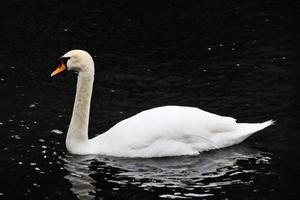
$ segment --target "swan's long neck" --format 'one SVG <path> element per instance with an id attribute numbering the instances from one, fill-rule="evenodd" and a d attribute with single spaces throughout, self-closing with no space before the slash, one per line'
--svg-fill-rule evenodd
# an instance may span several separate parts
<path id="1" fill-rule="evenodd" d="M 94 73 L 82 73 L 80 72 L 78 76 L 76 94 L 72 117 L 71 120 L 67 135 L 66 142 L 67 149 L 71 152 L 76 153 L 76 151 L 83 151 L 81 150 L 88 140 L 88 129 L 89 119 L 90 107 L 92 92 L 94 77 Z"/>

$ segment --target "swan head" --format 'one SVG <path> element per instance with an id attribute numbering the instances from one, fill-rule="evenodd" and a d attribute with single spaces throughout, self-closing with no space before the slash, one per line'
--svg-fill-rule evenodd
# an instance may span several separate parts
<path id="1" fill-rule="evenodd" d="M 55 70 L 51 73 L 51 77 L 62 72 L 62 71 L 69 70 L 67 71 L 72 70 L 77 72 L 80 74 L 94 75 L 94 63 L 92 58 L 90 54 L 87 52 L 83 50 L 71 50 L 58 59 L 58 66 L 56 70 Z"/>

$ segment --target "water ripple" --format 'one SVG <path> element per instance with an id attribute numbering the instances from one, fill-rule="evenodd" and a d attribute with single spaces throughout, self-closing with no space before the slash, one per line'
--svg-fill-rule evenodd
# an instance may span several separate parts
<path id="1" fill-rule="evenodd" d="M 216 195 L 213 193 L 221 193 L 223 187 L 240 184 L 241 185 L 247 185 L 252 184 L 253 180 L 251 177 L 260 173 L 264 173 L 263 168 L 271 162 L 271 158 L 269 154 L 253 149 L 241 146 L 236 146 L 230 148 L 204 153 L 198 156 L 186 156 L 165 158 L 145 159 L 138 158 L 134 159 L 99 156 L 94 155 L 84 156 L 68 156 L 64 158 L 64 168 L 69 172 L 65 177 L 72 185 L 71 191 L 80 199 L 93 199 L 98 191 L 102 191 L 103 184 L 113 184 L 114 191 L 118 191 L 121 187 L 135 186 L 146 190 L 155 191 L 162 198 L 169 198 L 173 199 L 199 197 L 210 197 Z M 252 165 L 251 169 L 248 165 Z"/>

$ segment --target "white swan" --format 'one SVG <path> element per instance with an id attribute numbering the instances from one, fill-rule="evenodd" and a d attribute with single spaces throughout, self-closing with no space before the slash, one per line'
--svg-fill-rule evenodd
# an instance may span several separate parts
<path id="1" fill-rule="evenodd" d="M 53 76 L 65 70 L 73 70 L 78 72 L 78 77 L 76 95 L 72 116 L 66 139 L 66 147 L 69 152 L 75 154 L 98 154 L 125 157 L 157 157 L 187 155 L 196 155 L 203 151 L 221 148 L 236 144 L 241 142 L 255 132 L 273 124 L 272 119 L 263 123 L 236 123 L 235 118 L 221 116 L 204 111 L 193 107 L 169 106 L 159 107 L 144 111 L 120 122 L 104 133 L 91 139 L 88 139 L 88 129 L 90 105 L 94 76 L 94 63 L 92 57 L 86 52 L 82 50 L 71 50 L 61 57 L 59 67 L 50 75 Z"/>

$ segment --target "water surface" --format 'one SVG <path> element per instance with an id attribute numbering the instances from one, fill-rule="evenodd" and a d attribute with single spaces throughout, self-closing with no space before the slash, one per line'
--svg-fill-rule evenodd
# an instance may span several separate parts
<path id="1" fill-rule="evenodd" d="M 167 1 L 155 1 L 148 3 L 137 1 L 78 1 L 60 1 L 42 2 L 17 0 L 5 2 L 2 6 L 10 15 L 1 14 L 0 50 L 0 136 L 0 172 L 2 183 L 0 187 L 0 199 L 227 199 L 297 199 L 300 175 L 299 144 L 299 68 L 296 46 L 299 42 L 294 28 L 299 20 L 295 16 L 297 5 L 290 1 L 241 2 L 237 1 L 191 1 L 187 2 Z M 240 122 L 259 122 L 271 119 L 277 120 L 276 125 L 259 132 L 241 144 L 229 148 L 207 152 L 197 156 L 151 159 L 132 159 L 90 155 L 86 156 L 69 155 L 64 144 L 72 109 L 75 94 L 76 74 L 66 73 L 51 79 L 49 75 L 54 68 L 55 59 L 74 47 L 90 51 L 95 61 L 96 71 L 90 122 L 90 137 L 100 134 L 119 121 L 143 110 L 164 105 L 181 105 L 198 107 L 210 112 L 235 117 Z"/>

